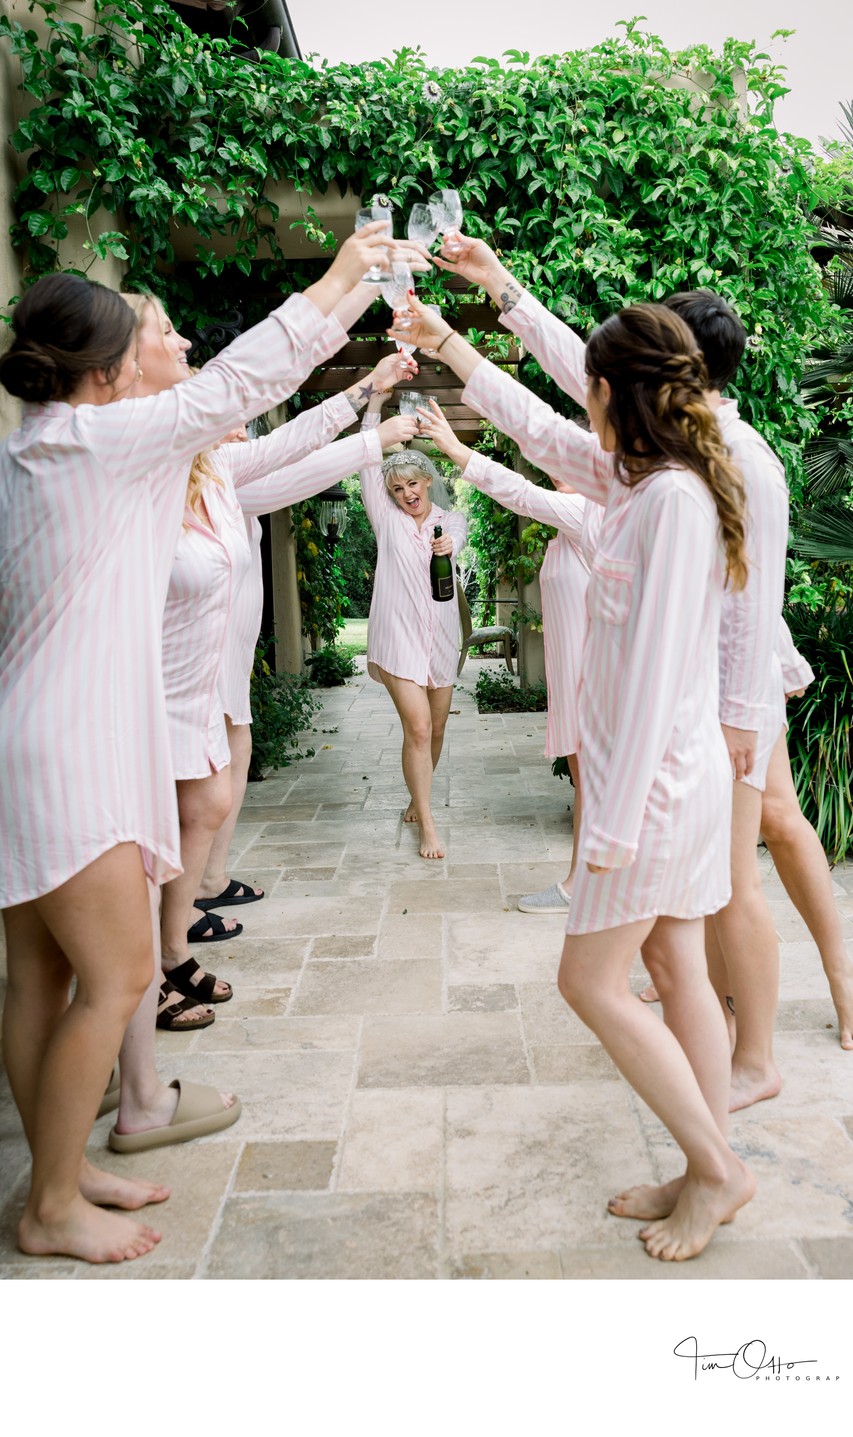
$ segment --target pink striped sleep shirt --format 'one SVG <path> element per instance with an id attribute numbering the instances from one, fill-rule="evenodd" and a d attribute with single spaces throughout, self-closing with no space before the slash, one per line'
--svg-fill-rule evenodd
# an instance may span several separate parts
<path id="1" fill-rule="evenodd" d="M 229 485 L 207 482 L 202 497 L 210 524 L 186 508 L 171 574 L 163 623 L 163 672 L 174 776 L 176 780 L 203 779 L 231 763 L 219 681 L 222 655 L 228 630 L 232 593 L 249 571 L 251 556 L 243 516 Z"/>
<path id="2" fill-rule="evenodd" d="M 275 466 L 283 446 L 273 434 L 253 443 L 254 453 L 245 454 L 246 444 L 222 446 L 209 457 L 222 482 L 206 484 L 203 492 L 212 530 L 187 510 L 170 583 L 164 622 L 164 673 L 175 779 L 204 778 L 230 763 L 221 675 L 222 660 L 230 624 L 232 591 L 247 579 L 252 559 L 244 519 L 320 493 L 334 479 L 352 473 L 371 455 L 382 457 L 375 435 L 370 433 L 334 443 L 294 464 L 264 473 L 266 466 Z M 242 486 L 235 491 L 233 482 L 235 470 Z"/>
<path id="3" fill-rule="evenodd" d="M 378 668 L 431 689 L 454 685 L 459 654 L 459 619 L 457 599 L 440 603 L 432 599 L 430 580 L 431 541 L 436 524 L 453 540 L 453 559 L 464 545 L 468 526 L 463 514 L 432 507 L 419 531 L 414 517 L 404 512 L 387 491 L 379 457 L 367 463 L 360 472 L 362 498 L 377 540 L 378 553 L 368 628 L 368 674 L 378 682 L 382 682 Z M 363 432 L 379 424 L 379 416 L 369 413 L 364 420 Z"/>
<path id="4" fill-rule="evenodd" d="M 756 753 L 752 772 L 741 781 L 763 792 L 770 755 L 785 725 L 784 687 L 775 645 L 782 607 L 788 531 L 788 489 L 782 464 L 760 435 L 740 418 L 736 402 L 724 398 L 715 412 L 724 442 L 744 479 L 747 503 L 747 551 L 750 575 L 744 591 L 724 591 L 720 635 L 720 721 L 726 725 L 756 732 Z M 585 344 L 569 327 L 527 293 L 507 315 L 500 316 L 503 324 L 517 334 L 546 371 L 582 406 L 586 398 Z"/>
<path id="5" fill-rule="evenodd" d="M 779 628 L 777 633 L 776 652 L 781 667 L 785 694 L 791 694 L 806 687 L 813 682 L 815 677 L 813 669 L 803 655 L 796 649 L 788 626 L 784 618 L 780 618 Z"/>
<path id="6" fill-rule="evenodd" d="M 535 464 L 558 475 L 589 498 L 606 505 L 587 593 L 588 626 L 582 661 L 579 755 L 585 806 L 579 866 L 567 928 L 570 933 L 598 931 L 658 915 L 694 918 L 717 912 L 730 898 L 731 769 L 719 722 L 718 646 L 724 567 L 715 505 L 704 483 L 688 470 L 666 469 L 630 489 L 615 478 L 611 456 L 603 453 L 594 436 L 558 416 L 515 380 L 483 361 L 462 393 L 465 401 L 513 437 Z M 589 873 L 587 862 L 613 869 L 603 876 Z"/>
<path id="7" fill-rule="evenodd" d="M 160 883 L 180 872 L 179 835 L 161 669 L 161 622 L 191 458 L 238 423 L 278 404 L 322 358 L 341 345 L 341 333 L 303 296 L 296 296 L 206 366 L 202 373 L 157 396 L 99 406 L 58 403 L 25 406 L 22 426 L 0 446 L 0 737 L 7 769 L 0 791 L 0 908 L 25 902 L 55 889 L 116 844 L 139 843 L 149 877 Z"/>
<path id="8" fill-rule="evenodd" d="M 250 565 L 233 595 L 220 673 L 220 689 L 224 711 L 234 725 L 251 724 L 249 682 L 262 619 L 263 585 L 261 554 L 262 528 L 256 516 L 246 513 L 245 526 L 250 549 Z M 273 443 L 276 468 L 295 463 L 310 453 L 326 445 L 356 417 L 346 395 L 339 394 L 299 414 L 264 438 L 234 445 L 234 455 L 228 454 L 227 464 L 236 486 L 266 472 L 263 445 Z M 220 472 L 215 454 L 211 460 Z"/>
<path id="9" fill-rule="evenodd" d="M 540 573 L 548 705 L 544 756 L 554 758 L 577 753 L 579 742 L 578 696 L 581 674 L 581 658 L 586 628 L 586 592 L 590 570 L 581 548 L 585 509 L 591 506 L 582 497 L 542 488 L 476 452 L 461 477 L 483 490 L 505 508 L 557 528 L 559 533 L 548 545 Z"/>

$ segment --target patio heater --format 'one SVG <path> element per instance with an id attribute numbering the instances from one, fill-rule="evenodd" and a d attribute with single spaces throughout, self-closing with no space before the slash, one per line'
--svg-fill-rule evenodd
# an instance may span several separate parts
<path id="1" fill-rule="evenodd" d="M 348 520 L 347 493 L 339 483 L 317 495 L 317 522 L 322 534 L 324 535 L 329 553 L 333 555 L 337 541 L 343 534 Z"/>

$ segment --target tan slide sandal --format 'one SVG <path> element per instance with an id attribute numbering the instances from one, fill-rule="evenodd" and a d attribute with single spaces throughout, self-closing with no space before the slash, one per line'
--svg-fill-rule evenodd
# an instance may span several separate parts
<path id="1" fill-rule="evenodd" d="M 108 1143 L 112 1150 L 121 1153 L 136 1153 L 186 1141 L 224 1130 L 237 1121 L 241 1112 L 241 1104 L 238 1098 L 230 1109 L 223 1106 L 219 1091 L 213 1087 L 175 1079 L 169 1086 L 178 1089 L 179 1099 L 175 1114 L 170 1124 L 136 1133 L 119 1134 L 115 1127 L 109 1132 Z"/>

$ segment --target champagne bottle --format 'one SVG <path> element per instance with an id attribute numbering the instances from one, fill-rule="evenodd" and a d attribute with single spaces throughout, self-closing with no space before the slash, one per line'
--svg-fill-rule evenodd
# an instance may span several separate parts
<path id="1" fill-rule="evenodd" d="M 430 579 L 433 599 L 440 602 L 453 600 L 455 591 L 453 565 L 451 557 L 447 555 L 439 555 L 433 552 L 430 563 Z M 439 538 L 442 534 L 442 527 L 437 525 L 434 530 L 434 537 Z"/>

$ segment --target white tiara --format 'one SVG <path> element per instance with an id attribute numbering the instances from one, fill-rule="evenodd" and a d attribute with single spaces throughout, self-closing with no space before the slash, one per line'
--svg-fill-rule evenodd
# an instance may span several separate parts
<path id="1" fill-rule="evenodd" d="M 426 455 L 417 450 L 403 449 L 404 450 L 393 453 L 383 460 L 382 467 L 383 477 L 394 469 L 402 467 L 416 467 L 422 470 L 432 479 L 438 477 L 438 472 L 436 468 Z"/>

